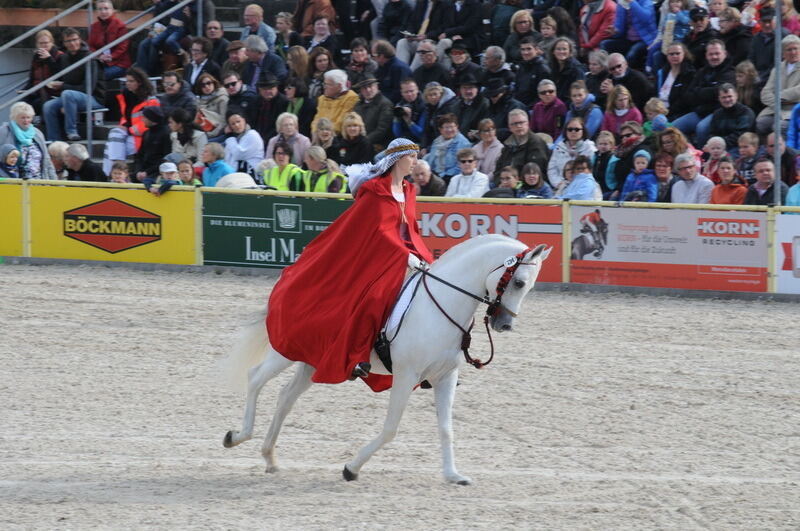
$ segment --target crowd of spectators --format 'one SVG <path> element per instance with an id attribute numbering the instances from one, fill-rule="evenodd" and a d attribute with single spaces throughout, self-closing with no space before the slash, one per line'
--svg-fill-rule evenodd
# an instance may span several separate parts
<path id="1" fill-rule="evenodd" d="M 190 36 L 194 6 L 177 12 L 134 48 L 125 41 L 12 107 L 11 121 L 0 126 L 0 176 L 142 182 L 151 193 L 162 193 L 175 183 L 222 186 L 228 174 L 240 175 L 235 181 L 284 190 L 347 191 L 346 166 L 368 162 L 395 137 L 406 137 L 421 145 L 420 162 L 409 177 L 421 194 L 455 197 L 526 197 L 721 204 L 771 204 L 775 186 L 786 205 L 800 201 L 800 21 L 791 1 L 781 1 L 782 28 L 776 28 L 774 1 L 696 0 L 501 0 L 396 0 L 357 3 L 357 13 L 349 3 L 326 0 L 299 0 L 295 13 L 281 12 L 267 21 L 262 6 L 246 5 L 239 39 L 228 41 L 218 20 L 206 21 L 203 37 Z M 97 1 L 97 17 L 85 41 L 75 29 L 61 30 L 58 43 L 49 30 L 39 31 L 30 73 L 31 86 L 67 67 L 125 32 L 110 0 Z M 95 164 L 80 142 L 79 112 L 106 105 L 116 106 L 121 120 L 109 133 L 102 164 Z M 105 90 L 118 79 L 125 80 L 119 95 L 106 99 Z M 772 49 L 778 39 L 783 61 L 775 65 Z M 776 72 L 782 73 L 779 105 L 775 103 Z M 159 0 L 156 11 L 163 12 L 177 1 Z M 780 112 L 780 131 L 773 128 L 776 109 Z M 85 91 L 86 68 L 92 84 Z"/>

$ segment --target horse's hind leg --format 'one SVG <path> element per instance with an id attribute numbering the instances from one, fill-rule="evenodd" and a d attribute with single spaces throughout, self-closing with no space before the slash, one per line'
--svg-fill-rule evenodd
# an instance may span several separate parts
<path id="1" fill-rule="evenodd" d="M 407 374 L 400 375 L 395 371 L 387 413 L 382 432 L 374 439 L 360 450 L 356 457 L 344 466 L 343 476 L 348 482 L 356 479 L 361 468 L 379 449 L 392 440 L 396 436 L 401 418 L 414 386 L 419 380 L 418 376 Z"/>
<path id="2" fill-rule="evenodd" d="M 262 363 L 250 369 L 248 375 L 248 385 L 245 412 L 241 432 L 229 431 L 224 438 L 223 445 L 227 448 L 235 446 L 251 438 L 253 430 L 257 399 L 260 392 L 265 383 L 293 364 L 294 362 L 285 358 L 271 348 Z"/>
<path id="3" fill-rule="evenodd" d="M 262 454 L 267 463 L 266 472 L 269 473 L 277 471 L 277 466 L 274 454 L 275 445 L 283 423 L 286 417 L 301 394 L 310 388 L 313 383 L 311 377 L 314 371 L 313 367 L 304 363 L 300 363 L 298 369 L 292 379 L 281 391 L 279 395 L 274 415 L 268 432 L 262 446 Z"/>
<path id="4" fill-rule="evenodd" d="M 471 479 L 458 473 L 454 461 L 452 418 L 452 408 L 457 382 L 458 370 L 454 369 L 447 375 L 434 384 L 435 400 L 441 445 L 444 478 L 448 482 L 466 486 L 471 483 Z"/>

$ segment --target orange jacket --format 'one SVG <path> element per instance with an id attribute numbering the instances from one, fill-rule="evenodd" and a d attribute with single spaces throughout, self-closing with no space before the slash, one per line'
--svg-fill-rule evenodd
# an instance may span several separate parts
<path id="1" fill-rule="evenodd" d="M 121 115 L 120 126 L 126 127 L 129 133 L 134 136 L 135 148 L 138 152 L 142 142 L 142 136 L 147 130 L 143 120 L 143 111 L 145 107 L 152 106 L 160 106 L 160 102 L 155 96 L 151 96 L 134 106 L 131 112 L 130 124 L 126 118 L 126 103 L 123 93 L 116 96 Z"/>

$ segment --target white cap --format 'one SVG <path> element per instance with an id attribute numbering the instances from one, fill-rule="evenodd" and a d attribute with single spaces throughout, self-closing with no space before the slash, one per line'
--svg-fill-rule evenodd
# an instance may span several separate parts
<path id="1" fill-rule="evenodd" d="M 178 172 L 178 168 L 177 167 L 174 163 L 170 162 L 164 162 L 166 163 L 162 163 L 159 167 L 159 172 L 163 173 L 172 172 Z"/>

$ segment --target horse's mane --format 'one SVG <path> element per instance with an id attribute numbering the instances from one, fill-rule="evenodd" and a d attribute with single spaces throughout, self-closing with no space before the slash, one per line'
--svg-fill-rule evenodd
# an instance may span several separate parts
<path id="1" fill-rule="evenodd" d="M 522 243 L 514 239 L 507 236 L 496 234 L 484 234 L 466 240 L 458 244 L 447 251 L 436 261 L 436 264 L 446 265 L 455 260 L 459 260 L 463 259 L 465 255 L 475 251 L 476 247 L 481 247 L 491 242 L 505 243 L 512 247 L 517 247 L 521 251 L 524 247 Z"/>

